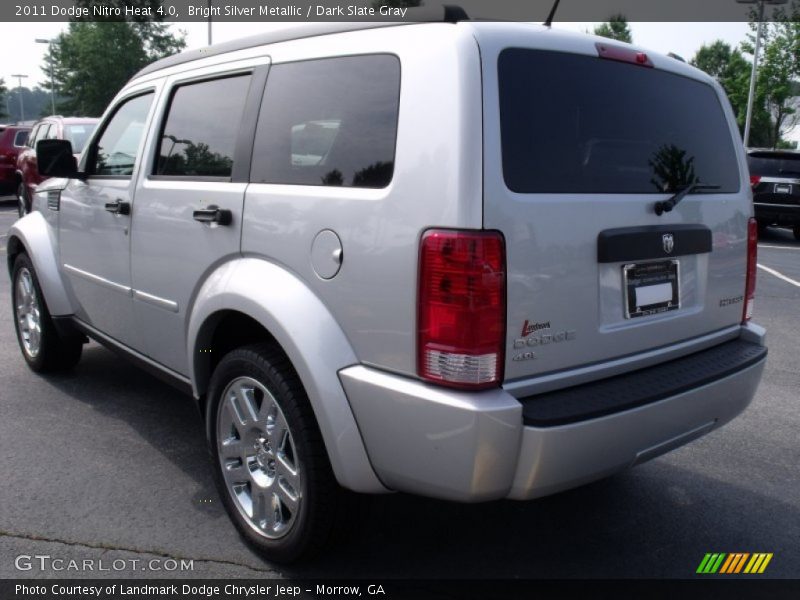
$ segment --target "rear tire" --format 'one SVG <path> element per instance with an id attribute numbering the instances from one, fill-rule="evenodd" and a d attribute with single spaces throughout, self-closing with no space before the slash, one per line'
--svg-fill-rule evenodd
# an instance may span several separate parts
<path id="1" fill-rule="evenodd" d="M 61 336 L 55 326 L 44 299 L 33 264 L 27 254 L 21 253 L 15 260 L 12 272 L 12 306 L 17 337 L 23 357 L 31 369 L 37 372 L 48 372 L 68 370 L 76 365 L 81 358 L 83 338 Z"/>
<path id="2" fill-rule="evenodd" d="M 269 561 L 287 563 L 316 554 L 332 540 L 337 523 L 348 523 L 347 519 L 339 517 L 349 504 L 349 494 L 338 485 L 333 474 L 316 420 L 301 382 L 287 358 L 276 348 L 267 344 L 257 344 L 235 350 L 224 356 L 214 371 L 210 384 L 206 417 L 215 482 L 230 517 L 245 540 Z"/>

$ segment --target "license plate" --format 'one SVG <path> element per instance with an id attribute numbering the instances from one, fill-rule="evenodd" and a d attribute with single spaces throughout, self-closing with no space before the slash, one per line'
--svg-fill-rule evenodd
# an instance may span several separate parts
<path id="1" fill-rule="evenodd" d="M 674 260 L 636 264 L 628 264 L 623 266 L 623 285 L 625 309 L 625 318 L 632 318 L 655 314 L 680 308 L 679 277 L 679 260 Z"/>
<path id="2" fill-rule="evenodd" d="M 775 184 L 774 191 L 777 194 L 792 194 L 792 186 L 789 184 Z"/>

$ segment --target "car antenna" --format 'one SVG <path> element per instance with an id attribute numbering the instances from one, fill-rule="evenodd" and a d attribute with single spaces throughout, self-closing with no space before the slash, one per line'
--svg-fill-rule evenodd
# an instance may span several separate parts
<path id="1" fill-rule="evenodd" d="M 555 0 L 555 1 L 548 15 L 546 21 L 542 24 L 549 28 L 551 27 L 554 17 L 559 5 L 560 0 Z"/>

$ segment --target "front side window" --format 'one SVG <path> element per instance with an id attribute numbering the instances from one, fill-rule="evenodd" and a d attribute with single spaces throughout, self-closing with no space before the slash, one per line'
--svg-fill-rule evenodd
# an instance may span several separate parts
<path id="1" fill-rule="evenodd" d="M 257 128 L 250 181 L 266 183 L 381 188 L 390 184 L 393 173 L 399 102 L 400 66 L 398 59 L 390 55 L 369 55 L 315 60 L 275 65 L 270 70 Z"/>
<path id="2" fill-rule="evenodd" d="M 251 78 L 250 74 L 183 85 L 174 91 L 159 144 L 155 174 L 165 176 L 230 178 L 232 171 L 235 146 Z"/>
<path id="3" fill-rule="evenodd" d="M 508 189 L 521 193 L 646 193 L 673 192 L 695 182 L 719 187 L 713 191 L 731 193 L 739 190 L 739 169 L 730 128 L 715 90 L 706 83 L 664 71 L 592 56 L 511 47 L 501 52 L 498 64 L 503 173 Z"/>
<path id="4" fill-rule="evenodd" d="M 142 137 L 144 133 L 147 116 L 153 99 L 153 93 L 151 92 L 129 99 L 122 104 L 107 123 L 94 149 L 94 158 L 92 174 L 103 176 L 119 176 L 128 177 L 132 175 Z"/>

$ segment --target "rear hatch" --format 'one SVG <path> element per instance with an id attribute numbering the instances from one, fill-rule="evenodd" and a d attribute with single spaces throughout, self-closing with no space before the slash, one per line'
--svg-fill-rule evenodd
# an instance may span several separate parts
<path id="1" fill-rule="evenodd" d="M 788 152 L 751 150 L 748 154 L 748 163 L 753 189 L 754 202 L 767 204 L 800 206 L 800 153 Z"/>
<path id="2" fill-rule="evenodd" d="M 708 333 L 732 330 L 741 321 L 745 286 L 747 223 L 752 213 L 743 154 L 727 100 L 697 71 L 670 58 L 644 55 L 625 45 L 611 46 L 588 36 L 573 36 L 522 25 L 476 27 L 484 70 L 484 227 L 504 234 L 507 254 L 507 311 L 506 382 L 593 365 L 601 365 L 622 357 L 632 366 L 643 353 L 651 351 L 648 360 L 681 341 L 683 355 L 693 351 L 692 340 L 708 345 Z M 689 194 L 670 211 L 657 215 L 654 207 L 691 183 L 716 186 Z"/>

